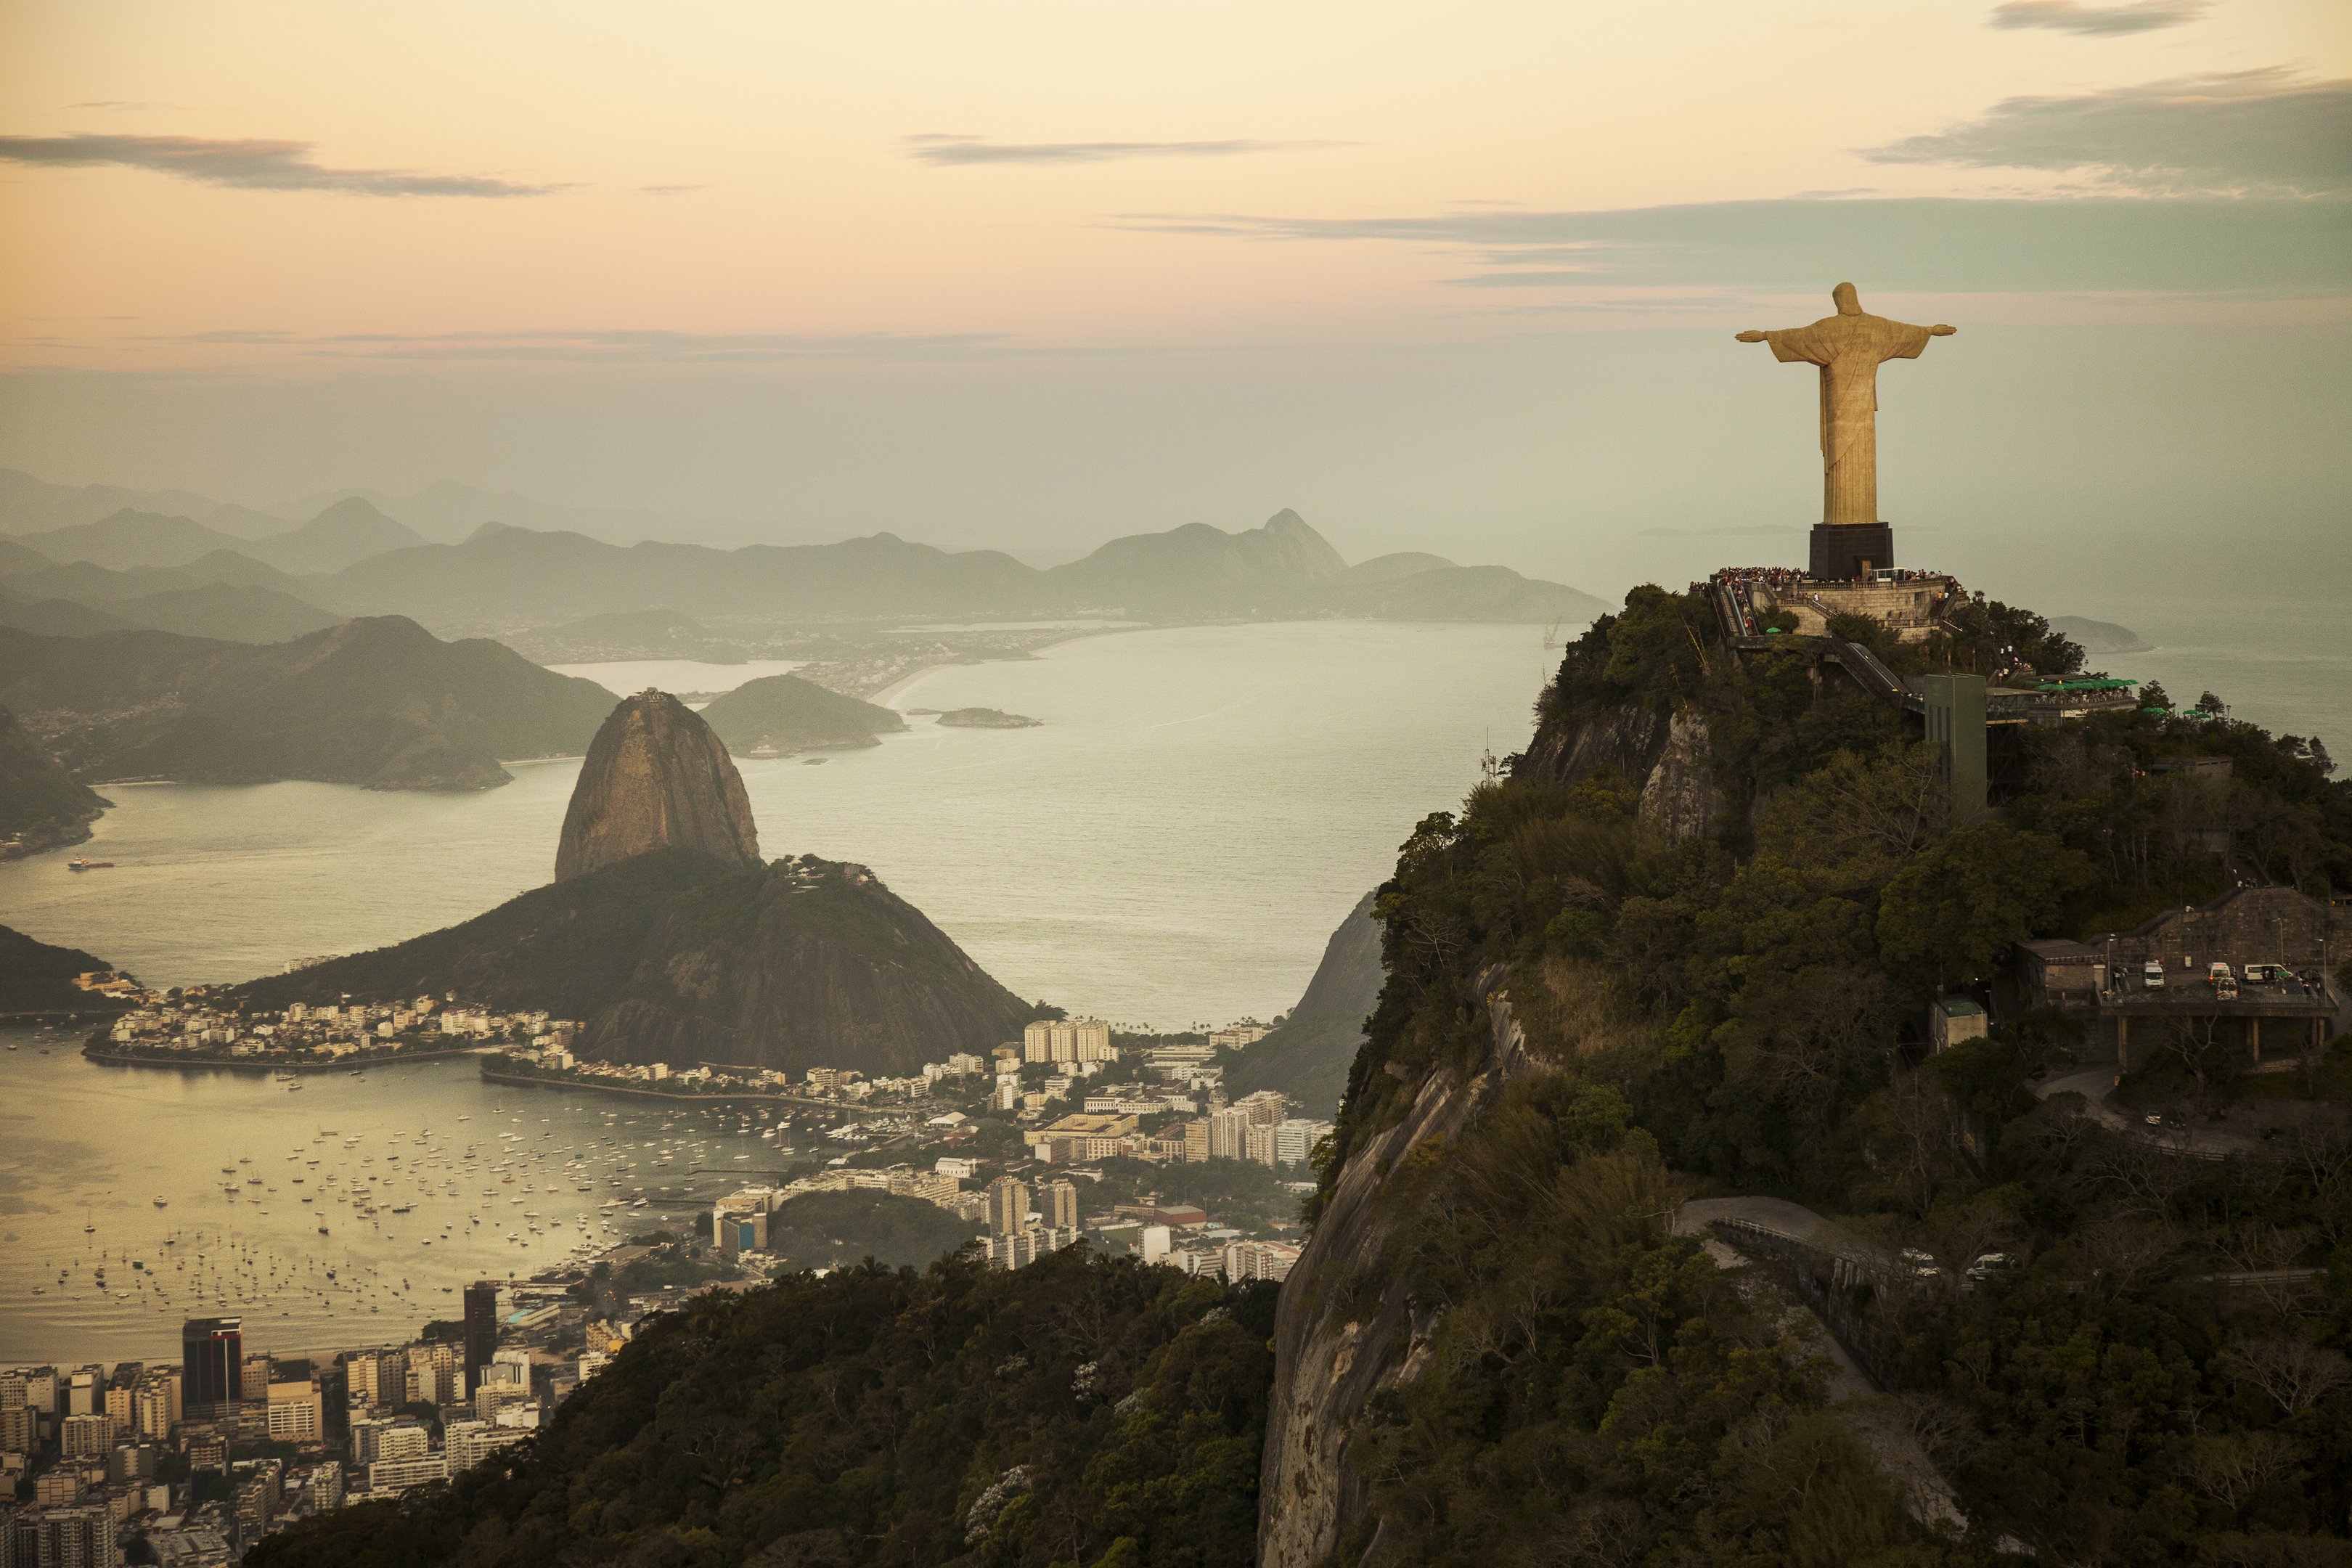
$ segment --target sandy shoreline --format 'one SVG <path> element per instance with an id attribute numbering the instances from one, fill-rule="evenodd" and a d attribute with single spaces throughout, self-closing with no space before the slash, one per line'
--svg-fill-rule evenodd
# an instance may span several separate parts
<path id="1" fill-rule="evenodd" d="M 867 702 L 887 706 L 921 679 L 944 668 L 998 662 L 1016 662 L 1021 658 L 1033 658 L 1049 649 L 1087 638 L 1155 628 L 1146 624 L 1081 629 L 1037 647 L 1014 658 L 984 658 L 970 660 L 944 660 L 922 666 L 865 698 Z"/>

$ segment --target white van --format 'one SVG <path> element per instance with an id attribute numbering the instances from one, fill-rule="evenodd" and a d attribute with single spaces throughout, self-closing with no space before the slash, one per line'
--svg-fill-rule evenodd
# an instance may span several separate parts
<path id="1" fill-rule="evenodd" d="M 2165 973 L 2162 963 L 2157 959 L 2144 963 L 2142 973 L 2144 988 L 2149 990 L 2164 989 L 2165 984 Z"/>

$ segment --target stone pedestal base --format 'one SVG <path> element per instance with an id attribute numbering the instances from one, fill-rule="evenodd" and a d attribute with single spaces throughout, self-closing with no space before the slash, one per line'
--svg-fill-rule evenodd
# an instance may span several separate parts
<path id="1" fill-rule="evenodd" d="M 1890 526 L 1884 522 L 1866 524 L 1816 524 L 1811 531 L 1808 576 L 1820 581 L 1852 581 L 1863 577 L 1866 571 L 1886 570 L 1895 564 Z"/>

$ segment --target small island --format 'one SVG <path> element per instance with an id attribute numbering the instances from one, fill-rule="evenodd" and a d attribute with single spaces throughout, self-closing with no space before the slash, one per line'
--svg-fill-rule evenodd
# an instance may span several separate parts
<path id="1" fill-rule="evenodd" d="M 2079 616 L 2053 616 L 2049 619 L 2051 628 L 2074 641 L 2088 655 L 2124 654 L 2148 651 L 2154 647 L 2129 627 Z"/>
<path id="2" fill-rule="evenodd" d="M 941 727 L 990 729 L 1015 729 L 1039 727 L 1043 721 L 989 708 L 973 707 L 942 711 L 938 714 L 936 721 Z"/>
<path id="3" fill-rule="evenodd" d="M 701 711 L 701 717 L 733 755 L 771 757 L 819 749 L 841 749 L 879 745 L 881 734 L 905 730 L 905 721 L 896 711 L 836 692 L 793 674 L 759 678 L 711 700 Z"/>

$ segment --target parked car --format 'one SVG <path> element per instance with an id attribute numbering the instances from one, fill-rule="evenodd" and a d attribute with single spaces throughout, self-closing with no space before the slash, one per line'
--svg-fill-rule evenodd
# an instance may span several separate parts
<path id="1" fill-rule="evenodd" d="M 2144 963 L 2142 973 L 2144 989 L 2152 990 L 2163 989 L 2165 985 L 2165 973 L 2162 963 L 2157 960 L 2149 960 Z"/>
<path id="2" fill-rule="evenodd" d="M 2210 963 L 2205 976 L 2209 983 L 2217 986 L 2227 984 L 2234 985 L 2235 976 L 2231 965 L 2227 962 L 2217 961 Z"/>
<path id="3" fill-rule="evenodd" d="M 1901 1254 L 1902 1260 L 1916 1277 L 1925 1279 L 1938 1277 L 1942 1271 L 1931 1254 L 1917 1248 L 1904 1248 Z"/>

